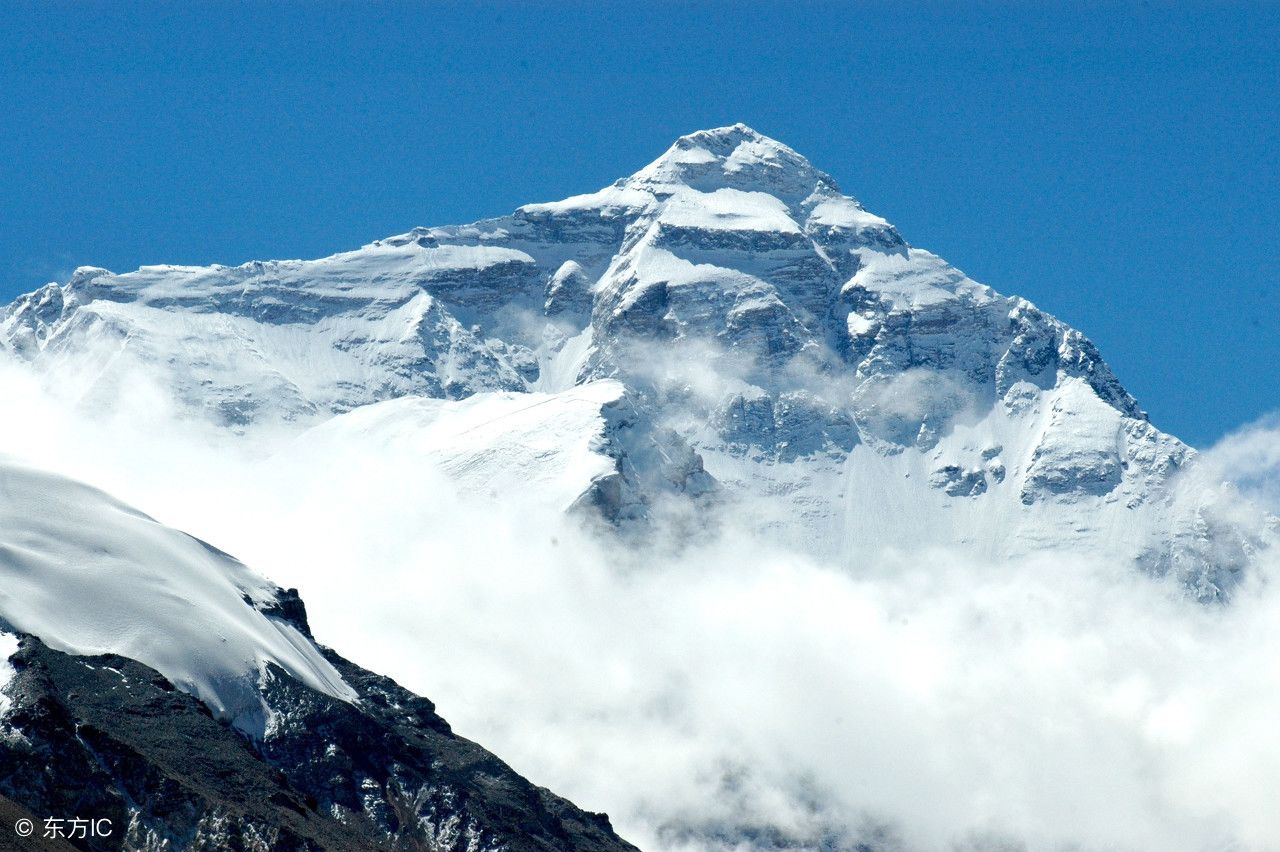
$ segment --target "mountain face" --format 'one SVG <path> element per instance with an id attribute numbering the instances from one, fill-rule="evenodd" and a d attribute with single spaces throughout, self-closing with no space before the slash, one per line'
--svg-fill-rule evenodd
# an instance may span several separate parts
<path id="1" fill-rule="evenodd" d="M 77 849 L 236 849 L 623 850 L 635 848 L 615 836 L 606 817 L 586 812 L 531 784 L 485 750 L 454 734 L 428 701 L 314 643 L 297 593 L 282 591 L 222 552 L 153 520 L 88 486 L 11 462 L 0 462 L 0 647 L 7 661 L 0 668 L 0 796 L 37 816 L 87 815 L 112 821 L 110 836 L 67 838 Z"/>
<path id="2" fill-rule="evenodd" d="M 890 223 L 868 212 L 795 151 L 742 125 L 685 135 L 653 164 L 603 190 L 464 226 L 421 228 L 325 259 L 206 267 L 151 266 L 120 275 L 91 267 L 18 299 L 0 315 L 0 343 L 48 377 L 108 406 L 142 375 L 168 389 L 188 410 L 239 433 L 268 422 L 300 433 L 324 423 L 316 440 L 407 440 L 416 429 L 441 427 L 458 406 L 495 424 L 481 445 L 430 444 L 429 454 L 450 461 L 462 488 L 492 488 L 482 471 L 516 464 L 551 489 L 545 499 L 596 514 L 625 531 L 674 512 L 703 516 L 721 505 L 828 560 L 886 548 L 958 547 L 986 559 L 1057 550 L 1122 556 L 1149 573 L 1177 575 L 1203 600 L 1224 597 L 1263 542 L 1260 531 L 1219 516 L 1216 496 L 1182 499 L 1172 483 L 1195 453 L 1153 426 L 1086 338 L 1021 298 L 1000 296 L 927 251 L 911 247 Z M 524 410 L 536 402 L 545 416 L 523 431 L 505 432 L 506 409 Z M 585 462 L 568 470 L 557 465 L 585 440 Z M 450 453 L 487 462 L 459 464 Z"/>

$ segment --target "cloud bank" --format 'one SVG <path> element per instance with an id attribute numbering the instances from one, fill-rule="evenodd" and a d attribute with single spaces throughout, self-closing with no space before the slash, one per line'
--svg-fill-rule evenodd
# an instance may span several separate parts
<path id="1" fill-rule="evenodd" d="M 1178 586 L 1111 564 L 1060 554 L 991 565 L 945 551 L 852 553 L 837 562 L 818 561 L 728 517 L 688 547 L 622 546 L 523 493 L 462 494 L 447 476 L 372 445 L 292 444 L 284 433 L 264 431 L 236 437 L 186 417 L 139 374 L 109 407 L 89 406 L 71 390 L 51 391 L 18 366 L 0 366 L 0 398 L 7 400 L 0 449 L 88 481 L 238 556 L 280 584 L 300 587 L 318 640 L 432 698 L 458 731 L 494 750 L 521 772 L 592 810 L 607 810 L 623 835 L 653 850 L 847 849 L 862 841 L 883 849 L 1266 849 L 1280 847 L 1280 726 L 1280 602 L 1273 559 L 1265 558 L 1227 606 L 1196 605 Z M 1280 437 L 1274 420 L 1244 429 L 1207 453 L 1201 467 L 1257 499 L 1276 500 Z"/>

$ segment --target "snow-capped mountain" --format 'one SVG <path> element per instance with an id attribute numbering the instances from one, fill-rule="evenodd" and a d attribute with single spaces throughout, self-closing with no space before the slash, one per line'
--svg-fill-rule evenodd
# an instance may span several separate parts
<path id="1" fill-rule="evenodd" d="M 944 704 L 960 721 L 932 739 L 970 746 L 954 765 L 979 777 L 997 746 L 961 735 L 1009 703 L 983 679 L 966 692 L 974 667 L 1029 677 L 1042 660 L 985 660 L 988 647 L 1025 634 L 1021 602 L 1059 594 L 1059 575 L 1099 564 L 1107 570 L 1061 589 L 1156 595 L 1139 572 L 1177 577 L 1200 600 L 1224 599 L 1270 541 L 1270 521 L 1207 473 L 1193 450 L 1153 426 L 1086 338 L 1021 298 L 1002 296 L 905 239 L 792 149 L 739 125 L 685 135 L 652 164 L 602 190 L 464 226 L 421 228 L 325 259 L 206 267 L 152 266 L 122 275 L 87 267 L 0 310 L 0 366 L 42 383 L 49 399 L 78 405 L 77 428 L 47 436 L 10 426 L 6 449 L 68 470 L 102 472 L 132 502 L 306 589 L 322 639 L 333 633 L 407 683 L 448 685 L 465 721 L 514 761 L 537 767 L 580 800 L 602 801 L 644 843 L 671 849 L 909 848 L 883 832 L 919 814 L 862 792 L 924 739 L 883 731 L 891 761 L 876 752 L 882 718 Z M 628 849 L 605 820 L 533 786 L 487 752 L 454 735 L 430 703 L 315 643 L 301 601 L 228 556 L 89 487 L 15 460 L 0 470 L 0 809 L 58 814 L 83 801 L 129 825 L 128 849 L 264 843 L 280 848 L 331 848 L 552 849 Z M 1124 666 L 1066 711 L 1134 719 L 1138 775 L 1157 777 L 1179 705 Z M 1035 778 L 1013 775 L 972 795 L 934 783 L 963 813 L 936 830 L 987 829 L 986 810 L 1032 827 L 1044 804 L 1021 794 Z M 1130 655 L 1217 669 L 1156 617 Z M 929 631 L 981 647 L 958 663 L 959 678 L 930 687 Z M 174 446 L 236 469 L 198 496 L 207 467 L 165 471 Z M 1057 749 L 1034 707 L 1019 747 Z M 965 601 L 953 611 L 919 591 L 936 581 Z M 140 457 L 110 444 L 122 433 L 143 446 Z M 887 591 L 877 576 L 922 570 Z M 171 447 L 156 430 L 183 432 Z"/>
<path id="2" fill-rule="evenodd" d="M 617 838 L 605 817 L 587 813 L 525 780 L 491 754 L 452 733 L 430 702 L 354 665 L 313 640 L 297 591 L 283 591 L 226 554 L 186 534 L 170 529 L 92 487 L 15 462 L 0 460 L 0 742 L 0 798 L 39 816 L 92 814 L 112 827 L 87 848 L 160 850 L 173 848 L 529 850 L 634 848 Z"/>
<path id="3" fill-rule="evenodd" d="M 1154 427 L 1086 338 L 1021 298 L 1000 295 L 904 238 L 789 147 L 739 125 L 684 136 L 652 164 L 604 189 L 464 226 L 422 228 L 321 260 L 255 262 L 236 267 L 149 266 L 121 276 L 91 267 L 16 300 L 0 317 L 0 342 L 52 380 L 108 405 L 142 375 L 169 389 L 189 409 L 237 431 L 268 421 L 302 431 L 324 422 L 308 440 L 342 440 L 380 430 L 444 459 L 463 487 L 493 488 L 492 471 L 518 465 L 558 503 L 590 507 L 624 527 L 666 509 L 699 513 L 726 502 L 824 558 L 847 559 L 868 549 L 958 546 L 985 557 L 1058 550 L 1123 556 L 1156 574 L 1175 573 L 1205 599 L 1224 595 L 1262 542 L 1258 529 L 1217 516 L 1220 494 L 1180 495 L 1173 482 L 1194 451 Z M 479 443 L 446 435 L 454 418 L 488 418 Z"/>

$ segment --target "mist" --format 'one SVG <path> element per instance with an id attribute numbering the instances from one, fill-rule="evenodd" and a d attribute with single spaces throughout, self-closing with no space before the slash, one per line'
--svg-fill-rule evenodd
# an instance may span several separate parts
<path id="1" fill-rule="evenodd" d="M 288 428 L 261 427 L 236 436 L 187 414 L 141 372 L 130 375 L 105 407 L 76 389 L 51 389 L 20 365 L 0 364 L 0 393 L 10 412 L 0 425 L 0 450 L 99 486 L 157 518 L 227 550 L 283 586 L 300 588 L 318 641 L 434 700 L 457 731 L 483 744 L 528 777 L 591 810 L 608 811 L 621 835 L 650 850 L 846 849 L 861 841 L 883 849 L 1266 849 L 1280 847 L 1280 726 L 1280 610 L 1275 557 L 1265 554 L 1227 605 L 1199 605 L 1174 581 L 1151 579 L 1130 567 L 1063 553 L 989 564 L 946 551 L 850 553 L 822 562 L 753 528 L 744 519 L 769 513 L 734 503 L 701 537 L 677 549 L 659 527 L 646 542 L 622 541 L 524 493 L 465 493 L 423 453 L 410 459 L 384 445 L 296 440 Z M 1276 507 L 1280 440 L 1274 420 L 1250 426 L 1204 453 L 1194 475 L 1235 481 L 1243 494 Z"/>

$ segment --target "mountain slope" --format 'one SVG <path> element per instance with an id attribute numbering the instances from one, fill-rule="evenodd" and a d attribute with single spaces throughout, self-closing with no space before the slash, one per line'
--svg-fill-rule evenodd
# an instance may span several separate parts
<path id="1" fill-rule="evenodd" d="M 282 591 L 225 554 L 149 518 L 88 486 L 8 461 L 0 461 L 0 650 L 0 795 L 41 816 L 75 815 L 112 820 L 113 836 L 84 842 L 94 849 L 188 848 L 525 850 L 633 848 L 614 835 L 606 817 L 583 812 L 522 778 L 491 754 L 452 733 L 431 703 L 315 644 L 297 593 Z"/>
<path id="2" fill-rule="evenodd" d="M 111 652 L 145 663 L 251 735 L 260 735 L 266 722 L 258 693 L 258 681 L 269 666 L 276 666 L 300 681 L 339 700 L 355 701 L 355 694 L 307 638 L 289 623 L 271 617 L 280 590 L 235 560 L 196 539 L 166 527 L 88 486 L 11 461 L 0 462 L 0 616 L 10 630 L 39 636 L 48 644 L 70 654 L 89 655 Z"/>
<path id="3" fill-rule="evenodd" d="M 1178 495 L 1174 481 L 1195 453 L 1153 427 L 1087 338 L 1024 300 L 995 293 L 927 251 L 910 246 L 890 223 L 868 212 L 795 151 L 740 124 L 683 136 L 656 162 L 596 193 L 521 208 L 509 216 L 457 227 L 422 228 L 324 259 L 196 268 L 157 266 L 118 276 L 92 267 L 17 300 L 0 317 L 0 342 L 47 377 L 95 404 L 112 405 L 141 376 L 168 389 L 187 408 L 241 433 L 270 422 L 296 431 L 370 403 L 413 396 L 455 400 L 495 393 L 557 394 L 605 377 L 621 384 L 621 395 L 598 412 L 607 425 L 598 442 L 613 471 L 582 470 L 571 487 L 615 522 L 642 521 L 663 505 L 697 513 L 724 503 L 824 558 L 842 560 L 883 548 L 960 547 L 985 558 L 1053 550 L 1122 557 L 1155 574 L 1176 574 L 1202 599 L 1225 596 L 1263 542 L 1258 525 L 1219 518 L 1214 501 Z"/>

